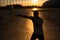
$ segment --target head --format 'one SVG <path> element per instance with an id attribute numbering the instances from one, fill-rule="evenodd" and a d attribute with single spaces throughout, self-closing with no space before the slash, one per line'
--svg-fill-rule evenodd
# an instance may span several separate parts
<path id="1" fill-rule="evenodd" d="M 39 16 L 38 13 L 39 15 L 38 11 L 34 11 L 34 17 L 38 17 Z"/>

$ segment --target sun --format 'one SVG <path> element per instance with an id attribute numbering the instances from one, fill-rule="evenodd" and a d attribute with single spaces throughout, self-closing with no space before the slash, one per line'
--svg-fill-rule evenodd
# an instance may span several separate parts
<path id="1" fill-rule="evenodd" d="M 37 0 L 32 0 L 33 4 L 35 5 L 39 2 Z"/>
<path id="2" fill-rule="evenodd" d="M 36 1 L 38 0 L 33 0 L 34 3 L 38 2 Z"/>
<path id="3" fill-rule="evenodd" d="M 46 0 L 33 0 L 31 1 L 33 6 L 42 6 L 44 2 L 48 1 Z"/>

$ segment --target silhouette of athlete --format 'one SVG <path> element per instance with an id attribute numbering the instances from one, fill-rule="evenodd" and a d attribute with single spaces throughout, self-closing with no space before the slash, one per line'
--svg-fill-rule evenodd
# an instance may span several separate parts
<path id="1" fill-rule="evenodd" d="M 29 18 L 29 16 L 21 15 L 16 15 L 19 16 L 33 20 L 32 21 L 34 26 L 34 30 L 33 34 L 31 38 L 31 40 L 35 40 L 37 38 L 40 40 L 44 40 L 43 29 L 42 30 L 43 19 L 41 19 L 38 15 L 38 11 L 34 11 L 34 17 L 30 16 Z"/>

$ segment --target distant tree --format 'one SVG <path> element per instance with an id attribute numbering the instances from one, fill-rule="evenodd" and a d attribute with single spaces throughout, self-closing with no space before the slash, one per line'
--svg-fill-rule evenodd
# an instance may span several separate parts
<path id="1" fill-rule="evenodd" d="M 13 9 L 18 9 L 24 7 L 22 5 L 16 4 L 12 6 L 15 8 Z"/>
<path id="2" fill-rule="evenodd" d="M 46 1 L 43 5 L 42 7 L 60 7 L 60 0 L 48 0 L 50 1 Z"/>
<path id="3" fill-rule="evenodd" d="M 10 8 L 10 9 L 14 8 L 15 9 L 22 8 L 23 6 L 18 4 L 12 4 L 14 5 L 9 5 L 5 6 Z"/>

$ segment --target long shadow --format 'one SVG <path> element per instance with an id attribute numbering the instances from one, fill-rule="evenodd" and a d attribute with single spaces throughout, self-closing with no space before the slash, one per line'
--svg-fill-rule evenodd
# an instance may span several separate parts
<path id="1" fill-rule="evenodd" d="M 29 19 L 31 19 L 33 23 L 34 27 L 34 31 L 32 35 L 31 40 L 35 40 L 37 38 L 40 40 L 44 40 L 44 36 L 42 27 L 43 23 L 43 19 L 38 16 L 39 12 L 38 14 L 38 11 L 34 11 L 34 17 L 30 16 L 27 16 L 18 14 L 17 16 L 22 17 Z"/>

